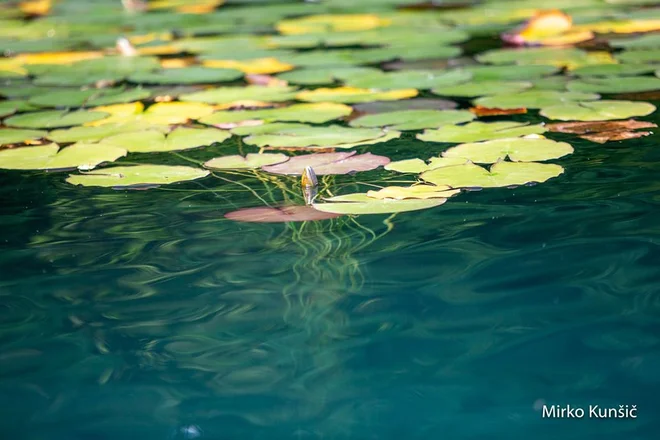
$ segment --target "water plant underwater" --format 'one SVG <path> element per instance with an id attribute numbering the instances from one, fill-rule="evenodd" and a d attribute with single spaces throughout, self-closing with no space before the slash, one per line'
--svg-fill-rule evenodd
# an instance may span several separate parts
<path id="1" fill-rule="evenodd" d="M 505 187 L 544 183 L 565 173 L 558 161 L 574 152 L 567 136 L 577 136 L 598 144 L 648 136 L 655 123 L 635 119 L 651 115 L 660 84 L 660 9 L 647 1 L 592 0 L 556 1 L 557 10 L 539 10 L 532 0 L 461 2 L 424 6 L 410 0 L 350 2 L 335 0 L 313 3 L 240 2 L 122 1 L 79 2 L 35 0 L 4 4 L 0 10 L 0 41 L 5 55 L 0 61 L 0 119 L 0 169 L 65 172 L 75 198 L 75 186 L 180 191 L 196 195 L 208 190 L 228 199 L 236 192 L 252 193 L 256 206 L 225 213 L 227 219 L 248 222 L 301 222 L 368 214 L 389 214 L 438 207 L 467 189 Z M 393 160 L 377 152 L 389 142 L 414 142 L 418 157 Z M 473 54 L 474 41 L 489 47 Z M 220 150 L 225 154 L 208 158 L 204 152 Z M 483 39 L 494 32 L 501 36 L 497 42 Z M 207 181 L 214 178 L 222 183 L 210 189 Z M 568 142 L 551 139 L 558 131 Z"/>

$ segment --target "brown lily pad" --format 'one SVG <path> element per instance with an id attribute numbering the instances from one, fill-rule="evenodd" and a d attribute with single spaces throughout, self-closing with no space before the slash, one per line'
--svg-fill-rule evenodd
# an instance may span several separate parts
<path id="1" fill-rule="evenodd" d="M 301 175 L 306 167 L 312 167 L 317 175 L 327 175 L 348 174 L 354 172 L 373 170 L 390 162 L 389 158 L 368 153 L 357 155 L 355 151 L 348 152 L 319 153 L 296 156 L 285 162 L 273 165 L 263 166 L 262 170 L 275 174 L 294 175 Z"/>
<path id="2" fill-rule="evenodd" d="M 517 108 L 507 109 L 495 108 L 491 108 L 480 106 L 476 106 L 469 109 L 469 111 L 480 117 L 483 116 L 497 116 L 519 114 L 526 114 L 528 109 L 524 108 Z"/>
<path id="3" fill-rule="evenodd" d="M 617 94 L 612 96 L 612 99 L 620 100 L 643 101 L 656 101 L 660 100 L 660 91 L 649 91 L 645 92 L 636 92 Z"/>
<path id="4" fill-rule="evenodd" d="M 637 129 L 658 127 L 653 123 L 645 121 L 637 121 L 633 119 L 623 121 L 606 121 L 584 122 L 573 122 L 546 124 L 546 127 L 549 131 L 556 132 L 576 134 L 581 138 L 598 143 L 605 143 L 609 141 L 619 141 L 643 137 L 652 134 L 648 131 L 632 131 Z"/>
<path id="5" fill-rule="evenodd" d="M 225 214 L 225 218 L 236 221 L 245 222 L 268 223 L 314 221 L 324 220 L 339 217 L 339 214 L 329 213 L 320 211 L 308 206 L 286 206 L 278 208 L 268 207 L 258 207 L 242 209 Z"/>

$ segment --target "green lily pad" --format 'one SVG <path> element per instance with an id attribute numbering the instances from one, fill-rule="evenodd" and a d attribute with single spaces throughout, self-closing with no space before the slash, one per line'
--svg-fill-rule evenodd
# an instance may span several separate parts
<path id="1" fill-rule="evenodd" d="M 325 203 L 314 203 L 313 208 L 320 211 L 329 213 L 354 215 L 369 214 L 387 214 L 420 210 L 440 206 L 448 200 L 444 198 L 414 199 L 378 199 L 370 197 L 365 193 L 358 193 L 333 197 L 325 199 Z"/>
<path id="2" fill-rule="evenodd" d="M 23 112 L 37 110 L 40 108 L 34 106 L 27 101 L 23 100 L 10 100 L 6 101 L 0 101 L 0 118 L 18 112 Z"/>
<path id="3" fill-rule="evenodd" d="M 511 161 L 518 162 L 539 162 L 559 158 L 569 154 L 572 154 L 574 150 L 570 144 L 543 138 L 528 138 L 509 138 L 499 139 L 475 143 L 465 143 L 451 148 L 442 153 L 443 157 L 450 157 L 467 159 L 475 163 L 481 163 L 486 164 L 495 163 L 508 157 Z"/>
<path id="4" fill-rule="evenodd" d="M 386 135 L 386 132 L 380 129 L 364 128 L 351 128 L 333 125 L 326 127 L 318 127 L 308 126 L 292 128 L 286 128 L 264 134 L 252 135 L 244 139 L 245 144 L 254 145 L 260 147 L 288 147 L 333 146 L 339 144 L 350 144 L 358 142 L 373 140 Z"/>
<path id="5" fill-rule="evenodd" d="M 260 86 L 248 86 L 246 87 L 221 87 L 195 93 L 182 95 L 178 98 L 182 101 L 199 102 L 214 104 L 228 104 L 233 102 L 242 101 L 279 102 L 294 99 L 298 88 L 287 86 L 266 87 Z"/>
<path id="6" fill-rule="evenodd" d="M 609 45 L 616 48 L 620 48 L 640 50 L 645 49 L 660 49 L 660 34 L 653 33 L 651 34 L 646 34 L 639 36 L 628 38 L 614 39 L 609 41 Z"/>
<path id="7" fill-rule="evenodd" d="M 469 72 L 460 70 L 446 71 L 421 71 L 410 70 L 406 71 L 370 73 L 358 76 L 353 76 L 345 81 L 346 85 L 360 88 L 385 90 L 413 88 L 422 90 L 426 89 L 446 87 L 469 81 L 472 76 Z"/>
<path id="8" fill-rule="evenodd" d="M 158 71 L 148 72 L 140 72 L 129 76 L 128 80 L 132 82 L 142 84 L 146 83 L 151 84 L 187 84 L 214 83 L 234 81 L 244 76 L 242 71 L 231 69 L 208 68 L 206 67 L 195 66 L 191 67 L 166 69 Z"/>
<path id="9" fill-rule="evenodd" d="M 472 163 L 437 168 L 424 172 L 419 176 L 425 181 L 440 186 L 448 186 L 452 188 L 482 188 L 505 187 L 517 185 L 522 185 L 533 182 L 542 183 L 563 173 L 563 168 L 555 164 L 542 164 L 531 162 L 499 162 L 491 166 L 489 170 Z"/>
<path id="10" fill-rule="evenodd" d="M 590 65 L 581 67 L 576 69 L 571 72 L 574 75 L 581 77 L 607 77 L 630 76 L 640 75 L 653 72 L 657 66 L 638 64 L 602 64 L 600 65 Z"/>
<path id="11" fill-rule="evenodd" d="M 628 63 L 632 64 L 645 63 L 660 63 L 660 49 L 652 49 L 650 50 L 627 50 L 623 52 L 616 54 L 615 57 L 620 63 Z"/>
<path id="12" fill-rule="evenodd" d="M 398 100 L 410 98 L 417 96 L 418 92 L 416 89 L 401 89 L 382 91 L 371 89 L 365 89 L 350 87 L 338 87 L 336 88 L 320 88 L 313 90 L 303 91 L 296 94 L 296 99 L 309 102 L 327 102 L 350 103 L 362 103 L 366 102 Z"/>
<path id="13" fill-rule="evenodd" d="M 390 127 L 397 130 L 417 130 L 427 128 L 433 128 L 451 124 L 456 124 L 473 120 L 476 116 L 472 113 L 465 110 L 404 110 L 363 116 L 351 121 L 349 125 L 356 127 Z"/>
<path id="14" fill-rule="evenodd" d="M 193 180 L 205 177 L 209 175 L 209 171 L 191 167 L 181 166 L 151 165 L 137 165 L 135 166 L 122 166 L 105 168 L 78 175 L 70 175 L 65 181 L 74 185 L 108 187 L 116 188 L 147 187 L 154 185 L 161 185 Z"/>
<path id="15" fill-rule="evenodd" d="M 97 126 L 79 126 L 70 128 L 51 131 L 47 137 L 51 140 L 58 143 L 81 142 L 95 142 L 114 135 L 136 132 L 147 130 L 157 130 L 163 132 L 167 132 L 170 126 L 164 125 L 151 125 L 141 121 L 133 122 L 111 124 L 104 124 Z"/>
<path id="16" fill-rule="evenodd" d="M 238 155 L 225 156 L 214 158 L 204 163 L 204 167 L 211 169 L 255 169 L 260 168 L 263 166 L 277 164 L 289 160 L 289 156 L 283 154 L 265 153 L 260 154 L 247 154 L 245 157 Z"/>
<path id="17" fill-rule="evenodd" d="M 44 107 L 88 107 L 131 102 L 149 98 L 152 94 L 148 90 L 142 89 L 132 89 L 126 90 L 122 88 L 109 88 L 107 89 L 97 89 L 68 91 L 55 91 L 30 98 L 29 102 L 34 105 Z"/>
<path id="18" fill-rule="evenodd" d="M 452 143 L 471 142 L 475 142 L 506 138 L 511 138 L 535 134 L 543 134 L 546 130 L 543 125 L 539 124 L 535 125 L 530 125 L 527 123 L 508 121 L 492 122 L 488 123 L 476 121 L 468 124 L 455 126 L 451 125 L 445 126 L 435 130 L 425 130 L 424 133 L 417 135 L 417 139 L 428 142 L 448 142 Z"/>
<path id="19" fill-rule="evenodd" d="M 568 90 L 575 92 L 596 93 L 606 94 L 623 93 L 640 92 L 660 90 L 660 78 L 645 76 L 629 76 L 624 79 L 620 77 L 590 78 L 586 78 L 569 82 L 567 86 Z"/>
<path id="20" fill-rule="evenodd" d="M 230 129 L 230 133 L 240 136 L 261 135 L 280 132 L 278 131 L 285 131 L 291 129 L 303 129 L 311 126 L 307 124 L 299 123 L 290 123 L 274 122 L 272 123 L 268 123 L 256 125 L 249 125 L 249 124 L 240 126 Z"/>
<path id="21" fill-rule="evenodd" d="M 101 80 L 114 81 L 120 81 L 131 75 L 141 72 L 161 69 L 157 57 L 137 57 L 107 56 L 102 58 L 80 61 L 66 65 L 28 65 L 27 68 L 30 74 L 36 76 L 34 83 L 38 85 L 59 86 L 81 86 L 94 83 Z"/>
<path id="22" fill-rule="evenodd" d="M 578 121 L 599 121 L 625 119 L 637 116 L 645 116 L 654 112 L 656 107 L 650 103 L 630 101 L 608 100 L 588 102 L 577 102 L 545 107 L 540 112 L 541 115 L 551 119 L 569 121 L 573 120 Z"/>
<path id="23" fill-rule="evenodd" d="M 467 66 L 462 68 L 473 75 L 472 81 L 521 81 L 539 79 L 553 74 L 559 71 L 559 67 L 547 65 L 534 65 L 512 66 L 505 65 L 501 66 Z"/>
<path id="24" fill-rule="evenodd" d="M 151 152 L 179 151 L 209 145 L 217 142 L 220 143 L 231 137 L 230 132 L 212 128 L 200 129 L 179 127 L 167 135 L 157 130 L 148 130 L 115 135 L 104 139 L 101 143 L 105 145 L 119 146 L 125 149 L 129 152 L 138 152 L 142 153 Z"/>
<path id="25" fill-rule="evenodd" d="M 272 109 L 239 111 L 220 111 L 200 119 L 200 123 L 211 125 L 218 125 L 222 126 L 243 121 L 291 121 L 315 123 L 324 123 L 348 115 L 352 113 L 352 108 L 343 104 L 333 103 L 311 103 L 309 104 L 298 104 L 286 107 L 276 108 Z"/>
<path id="26" fill-rule="evenodd" d="M 21 143 L 28 140 L 32 140 L 39 139 L 44 137 L 48 134 L 46 131 L 34 130 L 18 129 L 4 128 L 0 130 L 0 145 L 13 144 L 17 143 Z"/>
<path id="27" fill-rule="evenodd" d="M 533 84 L 529 82 L 513 81 L 486 80 L 482 81 L 472 81 L 468 83 L 451 86 L 431 89 L 433 94 L 444 96 L 456 96 L 469 97 L 490 95 L 515 94 L 524 90 L 531 88 Z"/>
<path id="28" fill-rule="evenodd" d="M 567 92 L 567 85 L 570 79 L 566 76 L 553 76 L 530 81 L 534 85 L 529 91 L 554 91 Z"/>
<path id="29" fill-rule="evenodd" d="M 560 65 L 568 65 L 572 63 L 584 63 L 588 58 L 588 52 L 574 48 L 518 48 L 516 49 L 495 49 L 484 52 L 475 57 L 481 63 L 500 64 L 545 65 L 557 66 Z"/>
<path id="30" fill-rule="evenodd" d="M 384 167 L 384 169 L 401 173 L 413 173 L 417 174 L 437 168 L 449 166 L 462 165 L 468 163 L 468 160 L 460 157 L 434 157 L 429 159 L 428 164 L 424 161 L 420 159 L 408 159 L 399 161 L 391 162 Z"/>
<path id="31" fill-rule="evenodd" d="M 89 170 L 104 162 L 111 162 L 127 154 L 126 150 L 116 147 L 103 147 L 93 144 L 76 144 L 62 149 L 56 144 L 47 144 L 49 145 L 24 147 L 4 150 L 0 150 L 0 168 L 20 170 L 53 170 L 77 168 Z"/>
<path id="32" fill-rule="evenodd" d="M 57 110 L 42 111 L 23 114 L 11 117 L 4 121 L 5 125 L 20 128 L 54 128 L 74 126 L 103 119 L 107 117 L 107 113 L 101 112 L 85 111 L 65 112 Z"/>
<path id="33" fill-rule="evenodd" d="M 519 108 L 542 108 L 555 105 L 564 104 L 580 101 L 598 100 L 600 96 L 595 94 L 576 92 L 567 92 L 539 90 L 530 90 L 511 95 L 498 95 L 479 98 L 472 102 L 476 105 L 491 108 L 500 108 L 504 109 Z"/>
<path id="34" fill-rule="evenodd" d="M 378 69 L 367 67 L 345 67 L 332 69 L 320 68 L 298 69 L 292 71 L 281 73 L 277 77 L 290 83 L 305 85 L 309 85 L 330 84 L 336 81 L 347 81 L 354 77 L 380 72 Z"/>

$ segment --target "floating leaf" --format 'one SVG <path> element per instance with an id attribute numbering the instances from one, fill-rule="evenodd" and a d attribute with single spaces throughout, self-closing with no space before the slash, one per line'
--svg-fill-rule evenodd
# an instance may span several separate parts
<path id="1" fill-rule="evenodd" d="M 280 21 L 275 28 L 282 34 L 287 35 L 294 35 L 311 33 L 330 32 L 350 32 L 368 30 L 389 25 L 390 21 L 382 18 L 374 14 L 339 14 L 335 15 L 316 15 Z"/>
<path id="2" fill-rule="evenodd" d="M 129 104 L 121 104 L 97 107 L 92 110 L 100 111 L 112 114 L 108 118 L 95 122 L 88 123 L 87 125 L 92 125 L 115 124 L 127 123 L 131 124 L 141 122 L 146 125 L 151 124 L 161 125 L 172 124 L 181 124 L 213 113 L 214 109 L 212 106 L 203 103 L 185 102 L 165 102 L 153 104 L 145 112 L 143 103 L 137 102 Z"/>
<path id="3" fill-rule="evenodd" d="M 614 64 L 616 62 L 608 52 L 588 52 L 574 48 L 525 48 L 521 49 L 495 49 L 484 52 L 476 56 L 477 60 L 482 63 L 503 64 L 538 65 L 546 65 L 558 67 L 565 67 L 572 69 L 591 64 Z"/>
<path id="4" fill-rule="evenodd" d="M 611 40 L 610 39 L 609 43 L 612 47 L 619 48 L 633 49 L 637 50 L 644 49 L 660 49 L 660 34 L 655 33 L 653 34 L 649 34 L 637 36 L 629 38 L 623 38 Z"/>
<path id="5" fill-rule="evenodd" d="M 591 102 L 577 102 L 545 107 L 540 111 L 540 114 L 550 119 L 562 120 L 591 121 L 598 121 L 624 119 L 639 116 L 645 116 L 654 112 L 656 107 L 650 103 L 642 102 L 610 100 L 602 100 Z"/>
<path id="6" fill-rule="evenodd" d="M 214 158 L 204 163 L 204 167 L 211 169 L 255 169 L 260 168 L 263 166 L 277 164 L 289 160 L 289 156 L 283 154 L 265 153 L 260 154 L 249 154 L 244 157 L 239 155 L 225 156 Z"/>
<path id="7" fill-rule="evenodd" d="M 273 87 L 251 86 L 245 87 L 224 87 L 211 89 L 201 92 L 182 95 L 178 98 L 182 101 L 199 102 L 214 104 L 227 104 L 242 101 L 255 101 L 278 102 L 292 100 L 296 94 L 297 88 L 288 86 L 283 87 L 279 86 Z"/>
<path id="8" fill-rule="evenodd" d="M 658 126 L 654 123 L 630 119 L 625 121 L 607 121 L 585 122 L 568 122 L 562 123 L 546 124 L 546 128 L 551 132 L 571 133 L 581 135 L 578 137 L 599 143 L 604 143 L 610 141 L 617 141 L 643 137 L 651 134 L 651 132 L 645 131 L 632 131 L 641 128 L 653 128 Z"/>
<path id="9" fill-rule="evenodd" d="M 210 68 L 223 69 L 228 69 L 240 71 L 246 74 L 272 74 L 284 72 L 292 70 L 296 65 L 287 63 L 273 57 L 263 57 L 261 58 L 257 58 L 240 60 L 222 59 L 206 59 L 203 63 L 203 65 Z"/>
<path id="10" fill-rule="evenodd" d="M 80 126 L 64 129 L 51 131 L 48 135 L 49 139 L 59 143 L 80 142 L 96 142 L 108 137 L 120 134 L 150 130 L 157 130 L 164 132 L 169 130 L 169 125 L 151 125 L 141 121 L 136 121 L 128 123 L 107 124 L 96 126 Z"/>
<path id="11" fill-rule="evenodd" d="M 351 120 L 350 125 L 356 127 L 390 127 L 397 130 L 417 130 L 427 128 L 433 128 L 451 124 L 456 124 L 473 120 L 476 117 L 471 112 L 463 110 L 405 110 L 364 116 Z"/>
<path id="12" fill-rule="evenodd" d="M 660 63 L 660 49 L 654 49 L 652 50 L 629 50 L 619 53 L 615 55 L 616 60 L 621 63 L 629 63 L 633 64 L 644 63 Z"/>
<path id="13" fill-rule="evenodd" d="M 212 128 L 200 129 L 180 127 L 166 135 L 158 130 L 149 130 L 126 133 L 116 135 L 105 138 L 101 144 L 106 145 L 118 146 L 123 148 L 130 152 L 137 152 L 141 153 L 154 152 L 176 151 L 190 149 L 222 142 L 231 137 L 231 133 L 221 130 Z"/>
<path id="14" fill-rule="evenodd" d="M 449 157 L 464 158 L 476 163 L 482 163 L 484 164 L 495 163 L 508 157 L 511 161 L 518 162 L 531 162 L 544 161 L 559 158 L 572 153 L 574 151 L 571 145 L 567 143 L 554 141 L 549 139 L 532 137 L 522 137 L 517 138 L 506 138 L 474 143 L 465 143 L 451 148 L 443 152 L 443 157 Z"/>
<path id="15" fill-rule="evenodd" d="M 452 188 L 471 188 L 506 187 L 516 185 L 522 185 L 533 182 L 542 183 L 563 173 L 563 168 L 555 164 L 542 164 L 530 162 L 497 162 L 488 170 L 472 163 L 461 165 L 441 167 L 422 173 L 420 177 L 426 181 L 439 186 L 448 186 Z"/>
<path id="16" fill-rule="evenodd" d="M 272 165 L 263 166 L 262 170 L 275 174 L 298 175 L 302 175 L 306 167 L 312 167 L 317 175 L 340 174 L 348 174 L 354 172 L 367 171 L 372 170 L 389 163 L 390 161 L 387 157 L 374 155 L 370 153 L 356 155 L 354 150 L 350 152 L 328 153 L 316 153 L 291 157 L 288 161 Z"/>
<path id="17" fill-rule="evenodd" d="M 98 89 L 80 90 L 72 91 L 68 90 L 62 91 L 55 91 L 30 98 L 29 102 L 34 105 L 45 107 L 88 107 L 130 102 L 148 98 L 152 95 L 150 91 L 143 89 L 132 89 L 126 90 L 122 88 L 110 88 L 106 89 Z"/>
<path id="18" fill-rule="evenodd" d="M 271 131 L 266 133 L 251 135 L 243 140 L 247 144 L 262 147 L 300 147 L 319 146 L 324 147 L 333 146 L 341 144 L 352 144 L 358 142 L 373 140 L 385 136 L 387 133 L 380 129 L 364 128 L 351 128 L 338 126 L 334 125 L 326 127 L 321 127 L 305 126 L 298 126 L 278 127 L 277 131 Z"/>
<path id="19" fill-rule="evenodd" d="M 318 102 L 361 103 L 361 102 L 399 100 L 414 97 L 419 93 L 414 89 L 404 89 L 398 90 L 382 91 L 349 87 L 339 87 L 337 88 L 321 88 L 310 91 L 299 92 L 295 98 L 303 101 Z"/>
<path id="20" fill-rule="evenodd" d="M 505 65 L 503 66 L 467 66 L 462 68 L 473 75 L 472 81 L 510 81 L 512 80 L 519 81 L 539 79 L 555 73 L 559 71 L 559 67 L 548 65 L 520 65 L 511 66 Z"/>
<path id="21" fill-rule="evenodd" d="M 345 80 L 346 84 L 351 87 L 367 89 L 392 90 L 401 89 L 425 89 L 449 87 L 469 80 L 472 76 L 469 72 L 461 70 L 445 71 L 423 71 L 407 70 L 409 71 L 389 72 L 379 72 L 369 73 L 357 76 L 354 75 Z"/>
<path id="22" fill-rule="evenodd" d="M 478 105 L 469 109 L 471 112 L 480 117 L 493 116 L 513 115 L 518 114 L 526 114 L 528 109 L 524 108 L 512 108 L 508 109 L 494 108 L 484 107 Z"/>
<path id="23" fill-rule="evenodd" d="M 381 199 L 394 199 L 398 200 L 409 199 L 421 199 L 444 198 L 448 198 L 461 192 L 459 190 L 451 189 L 446 186 L 437 186 L 420 184 L 407 187 L 394 186 L 382 188 L 381 190 L 375 191 L 371 190 L 367 192 L 367 196 L 371 198 Z"/>
<path id="24" fill-rule="evenodd" d="M 0 145 L 15 144 L 42 138 L 49 134 L 45 131 L 35 130 L 18 129 L 4 128 L 0 130 Z"/>
<path id="25" fill-rule="evenodd" d="M 342 67 L 329 70 L 326 68 L 318 68 L 298 69 L 278 75 L 279 78 L 290 83 L 307 85 L 328 84 L 338 81 L 344 81 L 349 80 L 354 77 L 380 72 L 378 69 L 366 67 Z"/>
<path id="26" fill-rule="evenodd" d="M 606 94 L 637 92 L 660 90 L 660 78 L 641 76 L 628 76 L 623 81 L 621 77 L 589 78 L 584 78 L 580 80 L 570 81 L 567 86 L 568 90 L 575 92 L 598 93 L 608 93 Z"/>
<path id="27" fill-rule="evenodd" d="M 259 110 L 237 111 L 221 111 L 205 117 L 200 120 L 203 124 L 224 126 L 243 121 L 291 121 L 317 123 L 324 123 L 351 114 L 352 108 L 343 104 L 333 103 L 312 103 L 308 104 L 299 104 L 280 108 Z"/>
<path id="28" fill-rule="evenodd" d="M 458 105 L 456 102 L 444 99 L 415 98 L 406 100 L 392 101 L 378 101 L 353 105 L 354 110 L 361 114 L 375 114 L 406 110 L 448 110 L 456 108 Z"/>
<path id="29" fill-rule="evenodd" d="M 335 218 L 340 216 L 340 214 L 326 213 L 308 206 L 285 206 L 280 208 L 264 207 L 246 208 L 231 212 L 225 215 L 226 218 L 231 220 L 245 222 L 269 223 L 290 222 L 317 221 Z"/>
<path id="30" fill-rule="evenodd" d="M 511 95 L 498 95 L 479 98 L 472 102 L 476 105 L 491 108 L 500 108 L 504 109 L 515 108 L 542 108 L 555 105 L 564 104 L 568 104 L 579 101 L 599 100 L 599 95 L 595 94 L 576 92 L 566 92 L 539 90 L 530 90 Z"/>
<path id="31" fill-rule="evenodd" d="M 0 168 L 20 170 L 52 170 L 78 168 L 83 169 L 91 169 L 104 162 L 111 162 L 127 154 L 126 150 L 116 147 L 102 147 L 92 144 L 77 144 L 61 149 L 56 143 L 40 146 L 34 146 L 0 150 Z"/>
<path id="32" fill-rule="evenodd" d="M 652 72 L 655 70 L 656 66 L 632 64 L 605 64 L 601 65 L 594 65 L 584 66 L 570 72 L 574 75 L 581 77 L 609 77 L 632 76 L 640 75 Z"/>
<path id="33" fill-rule="evenodd" d="M 531 88 L 533 84 L 529 82 L 500 81 L 493 80 L 491 81 L 473 81 L 465 84 L 461 84 L 452 86 L 432 89 L 432 93 L 443 96 L 458 96 L 469 97 L 490 95 L 515 94 L 524 90 Z"/>
<path id="34" fill-rule="evenodd" d="M 140 72 L 128 77 L 128 80 L 135 83 L 168 84 L 189 84 L 212 83 L 227 82 L 236 80 L 243 77 L 243 72 L 234 69 L 212 68 L 207 67 L 193 66 L 194 67 L 175 68 L 149 72 Z"/>
<path id="35" fill-rule="evenodd" d="M 54 110 L 50 111 L 45 111 L 33 112 L 14 116 L 4 121 L 4 125 L 22 128 L 54 128 L 74 126 L 101 120 L 109 116 L 107 112 L 93 111 L 81 111 L 69 112 Z"/>
<path id="36" fill-rule="evenodd" d="M 437 168 L 448 166 L 461 165 L 468 163 L 468 160 L 460 157 L 434 157 L 430 159 L 428 164 L 420 159 L 410 159 L 393 162 L 391 162 L 383 167 L 387 170 L 403 173 L 413 173 L 417 174 Z"/>
<path id="37" fill-rule="evenodd" d="M 377 199 L 370 197 L 366 194 L 359 193 L 333 197 L 326 199 L 326 203 L 314 203 L 313 208 L 320 211 L 329 213 L 355 215 L 368 214 L 386 214 L 419 210 L 431 208 L 441 205 L 446 202 L 447 198 L 413 199 L 406 199 L 402 200 L 392 199 Z"/>
<path id="38" fill-rule="evenodd" d="M 468 124 L 457 126 L 445 126 L 435 130 L 425 130 L 423 134 L 418 134 L 417 138 L 423 141 L 430 142 L 449 142 L 453 143 L 470 142 L 474 142 L 498 139 L 519 137 L 534 134 L 543 134 L 546 130 L 543 125 L 530 125 L 527 123 L 508 121 L 486 123 L 477 121 Z"/>
<path id="39" fill-rule="evenodd" d="M 141 187 L 148 187 L 154 185 L 160 185 L 192 180 L 202 178 L 210 174 L 209 171 L 191 167 L 181 166 L 151 165 L 137 165 L 133 166 L 122 166 L 105 168 L 91 171 L 87 173 L 79 175 L 71 175 L 66 179 L 68 183 L 76 185 L 120 188 Z"/>

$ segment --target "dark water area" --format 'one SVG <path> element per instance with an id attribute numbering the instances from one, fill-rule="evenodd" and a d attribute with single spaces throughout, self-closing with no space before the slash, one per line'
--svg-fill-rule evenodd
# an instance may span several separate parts
<path id="1" fill-rule="evenodd" d="M 660 158 L 655 135 L 638 140 L 600 144 L 572 140 L 576 153 L 564 161 L 565 174 L 542 185 L 465 193 L 437 208 L 394 216 L 375 215 L 308 223 L 253 224 L 228 221 L 222 215 L 241 206 L 256 206 L 250 193 L 223 194 L 224 181 L 210 179 L 148 191 L 112 191 L 68 186 L 58 173 L 12 172 L 0 174 L 0 297 L 0 398 L 3 439 L 152 439 L 181 438 L 238 439 L 398 439 L 402 438 L 511 439 L 533 437 L 543 439 L 657 439 L 660 384 L 660 272 L 658 175 Z M 638 417 L 611 420 L 543 418 L 543 404 L 579 407 L 636 405 Z M 383 155 L 404 157 L 420 143 L 407 137 L 379 148 Z M 188 154 L 214 156 L 214 150 Z"/>

